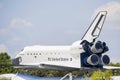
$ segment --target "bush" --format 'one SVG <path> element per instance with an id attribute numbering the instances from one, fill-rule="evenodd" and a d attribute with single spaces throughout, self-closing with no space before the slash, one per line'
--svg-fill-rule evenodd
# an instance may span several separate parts
<path id="1" fill-rule="evenodd" d="M 92 77 L 91 75 L 91 80 L 111 80 L 112 72 L 113 71 L 107 70 L 103 72 L 100 70 L 93 72 Z"/>

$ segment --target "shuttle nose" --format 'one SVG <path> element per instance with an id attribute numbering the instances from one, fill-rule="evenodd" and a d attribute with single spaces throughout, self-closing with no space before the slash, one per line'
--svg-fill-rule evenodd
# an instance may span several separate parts
<path id="1" fill-rule="evenodd" d="M 11 60 L 12 66 L 18 66 L 19 64 L 19 58 L 15 58 Z"/>

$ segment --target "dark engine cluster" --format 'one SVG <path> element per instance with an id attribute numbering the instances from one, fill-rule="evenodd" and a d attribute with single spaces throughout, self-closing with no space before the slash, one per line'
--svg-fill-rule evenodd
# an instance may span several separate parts
<path id="1" fill-rule="evenodd" d="M 102 68 L 104 64 L 105 65 L 109 64 L 110 60 L 109 56 L 105 55 L 102 54 L 106 52 L 109 50 L 108 47 L 107 47 L 105 42 L 98 41 L 93 43 L 89 43 L 89 42 L 85 40 L 81 42 L 82 45 L 85 51 L 85 52 L 81 54 L 81 65 L 85 67 L 98 67 Z"/>
<path id="2" fill-rule="evenodd" d="M 98 41 L 96 42 L 91 46 L 90 47 L 91 52 L 94 53 L 106 53 L 104 52 L 108 51 L 108 47 L 107 47 L 105 42 Z"/>

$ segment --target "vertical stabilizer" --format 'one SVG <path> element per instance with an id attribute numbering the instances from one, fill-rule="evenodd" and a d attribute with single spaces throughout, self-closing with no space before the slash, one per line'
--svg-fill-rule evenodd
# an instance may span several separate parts
<path id="1" fill-rule="evenodd" d="M 100 33 L 104 22 L 107 14 L 107 11 L 100 11 L 95 18 L 90 26 L 87 31 L 82 38 L 82 40 L 87 40 L 89 42 L 94 42 L 97 37 L 98 37 Z"/>

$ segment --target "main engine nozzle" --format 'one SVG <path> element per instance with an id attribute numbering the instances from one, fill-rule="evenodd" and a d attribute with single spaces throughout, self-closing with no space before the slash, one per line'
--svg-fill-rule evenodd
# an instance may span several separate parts
<path id="1" fill-rule="evenodd" d="M 98 65 L 99 63 L 99 57 L 95 54 L 90 55 L 87 59 L 87 63 L 91 65 Z"/>
<path id="2" fill-rule="evenodd" d="M 108 65 L 110 61 L 110 59 L 108 55 L 103 55 L 102 57 L 101 55 L 101 60 L 100 61 L 102 65 Z"/>
<path id="3" fill-rule="evenodd" d="M 107 47 L 105 42 L 98 41 L 96 42 L 92 45 L 90 49 L 92 53 L 103 53 L 109 50 L 108 47 Z"/>

